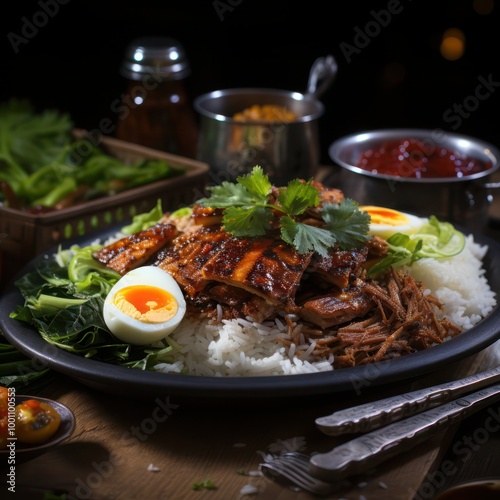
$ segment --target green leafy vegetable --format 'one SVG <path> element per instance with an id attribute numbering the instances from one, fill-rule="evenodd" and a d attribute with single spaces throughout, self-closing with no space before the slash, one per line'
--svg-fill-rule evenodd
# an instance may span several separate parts
<path id="1" fill-rule="evenodd" d="M 459 254 L 463 249 L 465 245 L 465 238 L 464 234 L 454 228 L 452 224 L 445 222 L 441 222 L 434 216 L 430 216 L 429 221 L 416 233 L 411 235 L 407 235 L 400 233 L 396 233 L 387 240 L 389 247 L 388 255 L 369 269 L 368 275 L 375 276 L 385 272 L 391 267 L 398 267 L 409 265 L 418 260 L 425 258 L 433 258 L 437 259 L 448 258 Z"/>
<path id="2" fill-rule="evenodd" d="M 72 132 L 73 124 L 68 115 L 54 110 L 39 112 L 27 101 L 13 99 L 0 106 L 0 201 L 13 208 L 24 209 L 33 209 L 37 207 L 61 208 L 83 201 L 117 193 L 122 191 L 181 174 L 182 170 L 171 166 L 165 159 L 146 159 L 127 163 L 105 152 L 101 147 L 86 139 L 75 139 Z"/>
<path id="3" fill-rule="evenodd" d="M 278 201 L 284 212 L 291 216 L 303 214 L 309 207 L 316 207 L 319 203 L 319 194 L 318 190 L 310 185 L 310 182 L 306 183 L 301 182 L 297 179 L 296 179 L 289 182 L 286 189 L 281 189 L 278 197 Z"/>
<path id="4" fill-rule="evenodd" d="M 330 247 L 337 246 L 344 249 L 356 247 L 366 242 L 370 218 L 368 214 L 359 210 L 357 202 L 346 198 L 339 204 L 323 204 L 320 209 L 324 224 L 319 227 L 304 223 L 306 210 L 320 206 L 320 198 L 318 190 L 309 181 L 305 182 L 295 179 L 289 182 L 287 186 L 280 188 L 275 201 L 271 184 L 268 177 L 259 166 L 255 166 L 251 173 L 237 178 L 237 183 L 224 182 L 220 185 L 210 187 L 211 196 L 198 201 L 203 206 L 223 209 L 223 223 L 226 231 L 238 237 L 252 237 L 264 235 L 273 228 L 274 220 L 278 219 L 281 238 L 286 242 L 294 246 L 300 254 L 314 251 L 326 256 Z"/>
<path id="5" fill-rule="evenodd" d="M 239 207 L 229 207 L 224 210 L 223 223 L 226 230 L 235 236 L 240 237 L 249 236 L 251 237 L 264 235 L 269 228 L 273 215 L 271 211 L 265 206 L 243 206 Z"/>
<path id="6" fill-rule="evenodd" d="M 315 250 L 321 255 L 327 255 L 328 249 L 334 246 L 336 242 L 335 236 L 326 230 L 302 223 L 298 223 L 289 217 L 285 216 L 281 218 L 282 229 L 281 227 L 281 236 L 284 241 L 296 247 L 297 251 L 302 254 Z"/>
<path id="7" fill-rule="evenodd" d="M 6 387 L 14 387 L 22 393 L 36 394 L 37 390 L 50 381 L 51 372 L 46 366 L 42 366 L 39 361 L 33 361 L 18 351 L 16 348 L 5 341 L 0 341 L 0 385 Z M 2 339 L 1 331 L 0 333 L 0 339 Z"/>
<path id="8" fill-rule="evenodd" d="M 39 169 L 56 160 L 60 155 L 60 150 L 69 144 L 72 123 L 67 115 L 50 110 L 39 114 L 35 113 L 32 106 L 26 101 L 13 99 L 0 106 L 0 184 L 5 181 L 17 196 L 22 196 L 25 186 L 30 183 L 30 176 Z"/>
<path id="9" fill-rule="evenodd" d="M 173 352 L 179 347 L 174 342 L 167 339 L 165 347 L 141 346 L 134 346 L 118 341 L 109 331 L 105 323 L 102 312 L 105 298 L 114 284 L 120 279 L 121 275 L 92 259 L 92 252 L 102 247 L 98 245 L 83 247 L 75 245 L 68 249 L 59 251 L 55 260 L 45 259 L 39 263 L 34 271 L 21 277 L 16 284 L 24 298 L 24 304 L 11 313 L 10 317 L 28 323 L 36 328 L 40 334 L 47 342 L 67 351 L 98 360 L 138 369 L 150 369 L 160 361 L 170 360 Z"/>
<path id="10" fill-rule="evenodd" d="M 127 235 L 130 235 L 140 231 L 145 230 L 157 223 L 163 216 L 163 213 L 161 199 L 158 199 L 155 207 L 148 212 L 141 214 L 135 215 L 129 225 L 125 226 L 121 229 L 121 232 Z"/>

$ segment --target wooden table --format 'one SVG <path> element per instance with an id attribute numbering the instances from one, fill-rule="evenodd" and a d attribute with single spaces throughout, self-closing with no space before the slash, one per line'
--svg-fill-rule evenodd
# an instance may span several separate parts
<path id="1" fill-rule="evenodd" d="M 213 406 L 181 403 L 167 396 L 158 397 L 155 401 L 126 399 L 92 389 L 62 375 L 57 377 L 38 395 L 54 398 L 70 407 L 76 418 L 76 430 L 68 441 L 38 457 L 15 466 L 17 498 L 42 499 L 41 491 L 67 492 L 71 498 L 86 499 L 241 499 L 248 498 L 289 500 L 312 498 L 309 493 L 278 484 L 261 475 L 258 467 L 264 453 L 278 453 L 286 447 L 301 448 L 306 452 L 326 451 L 340 442 L 340 438 L 325 437 L 315 426 L 314 419 L 339 408 L 362 402 L 359 398 L 334 395 L 307 402 L 285 400 L 275 404 L 236 405 L 231 403 Z M 327 498 L 340 499 L 414 499 L 433 498 L 428 492 L 435 493 L 443 483 L 442 472 L 438 484 L 429 473 L 438 470 L 456 432 L 454 428 L 392 459 L 359 477 L 353 478 L 347 486 Z M 368 400 L 460 376 L 498 363 L 500 356 L 500 342 L 474 356 L 412 384 L 404 383 L 390 389 L 374 389 Z M 194 489 L 193 485 L 211 481 L 216 489 Z M 0 497 L 7 499 L 5 483 Z M 249 487 L 253 495 L 244 494 Z M 29 496 L 22 496 L 28 490 Z"/>

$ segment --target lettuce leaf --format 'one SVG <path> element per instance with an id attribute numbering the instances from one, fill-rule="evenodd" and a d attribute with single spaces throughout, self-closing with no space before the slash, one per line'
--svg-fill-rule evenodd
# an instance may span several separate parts
<path id="1" fill-rule="evenodd" d="M 448 222 L 441 222 L 434 216 L 430 216 L 428 221 L 417 233 L 410 235 L 400 233 L 396 233 L 387 240 L 389 247 L 388 255 L 383 259 L 372 266 L 368 271 L 368 275 L 372 277 L 379 275 L 387 271 L 391 267 L 396 267 L 409 266 L 416 261 L 425 258 L 444 259 L 452 257 L 459 254 L 465 246 L 465 235 Z"/>

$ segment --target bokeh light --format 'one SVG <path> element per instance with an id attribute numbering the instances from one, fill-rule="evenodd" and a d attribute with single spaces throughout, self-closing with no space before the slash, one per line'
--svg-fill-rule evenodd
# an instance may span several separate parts
<path id="1" fill-rule="evenodd" d="M 491 14 L 494 8 L 494 0 L 473 0 L 473 8 L 475 12 L 481 15 L 486 15 Z"/>
<path id="2" fill-rule="evenodd" d="M 440 45 L 440 52 L 443 57 L 448 60 L 453 61 L 460 59 L 463 55 L 465 50 L 465 36 L 463 32 L 458 28 L 448 28 L 443 34 Z"/>

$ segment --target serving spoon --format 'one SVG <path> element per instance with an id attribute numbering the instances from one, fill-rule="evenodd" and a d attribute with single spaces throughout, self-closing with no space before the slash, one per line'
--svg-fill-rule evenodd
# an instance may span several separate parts
<path id="1" fill-rule="evenodd" d="M 305 490 L 320 495 L 325 495 L 338 490 L 343 480 L 377 466 L 392 457 L 415 446 L 444 429 L 460 421 L 500 399 L 500 383 L 482 389 L 431 409 L 371 431 L 336 447 L 325 453 L 317 453 L 310 456 L 296 452 L 289 452 L 260 464 L 260 469 L 269 478 L 283 477 Z"/>
<path id="2" fill-rule="evenodd" d="M 493 368 L 456 380 L 405 393 L 379 400 L 336 411 L 330 415 L 317 418 L 315 422 L 319 430 L 328 435 L 333 436 L 350 433 L 367 432 L 441 405 L 448 402 L 457 397 L 490 385 L 500 382 L 500 365 Z"/>

